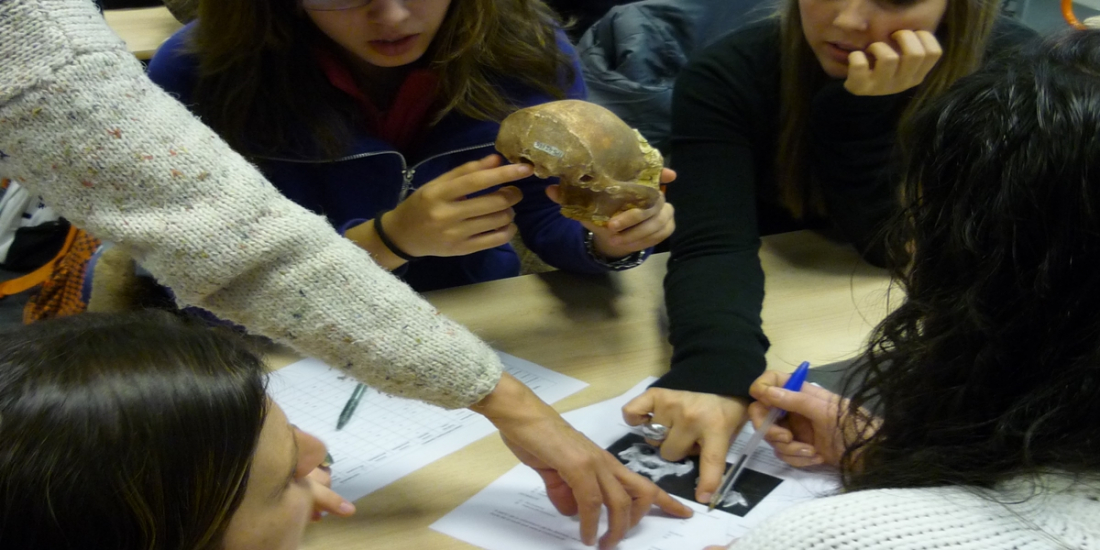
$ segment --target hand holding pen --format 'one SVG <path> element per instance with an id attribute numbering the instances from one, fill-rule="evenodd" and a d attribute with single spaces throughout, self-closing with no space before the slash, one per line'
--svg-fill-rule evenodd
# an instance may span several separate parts
<path id="1" fill-rule="evenodd" d="M 761 426 L 772 407 L 788 411 L 786 418 L 766 429 L 764 438 L 774 449 L 777 457 L 795 467 L 805 467 L 823 464 L 837 466 L 844 451 L 844 439 L 838 425 L 840 407 L 848 408 L 848 401 L 836 394 L 812 384 L 805 384 L 798 393 L 781 388 L 789 379 L 789 375 L 768 370 L 758 378 L 750 388 L 750 393 L 757 401 L 750 406 L 748 413 L 754 426 Z"/>
<path id="2" fill-rule="evenodd" d="M 812 384 L 803 384 L 798 392 L 783 387 L 789 384 L 793 375 L 766 370 L 750 387 L 750 394 L 757 400 L 749 408 L 748 413 L 752 422 L 764 439 L 774 448 L 777 457 L 796 467 L 804 467 L 825 463 L 837 466 L 844 450 L 844 437 L 838 425 L 840 407 L 847 409 L 848 401 L 829 391 Z M 785 417 L 769 426 L 765 425 L 769 416 L 777 409 L 788 411 Z M 736 548 L 736 538 L 726 546 L 708 546 L 703 550 L 721 550 Z"/>
<path id="3" fill-rule="evenodd" d="M 708 510 L 712 510 L 721 503 L 733 489 L 739 477 L 751 459 L 755 451 L 763 440 L 765 435 L 775 422 L 786 414 L 785 410 L 775 407 L 770 407 L 763 420 L 756 425 L 757 429 L 743 448 L 739 457 L 728 469 L 722 479 L 718 489 L 710 500 Z M 782 388 L 786 391 L 798 392 L 802 387 L 810 366 L 808 362 L 803 362 L 790 376 Z"/>

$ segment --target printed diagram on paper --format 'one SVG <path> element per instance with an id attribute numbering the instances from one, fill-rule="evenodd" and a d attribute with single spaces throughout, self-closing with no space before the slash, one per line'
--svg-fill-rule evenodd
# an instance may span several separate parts
<path id="1" fill-rule="evenodd" d="M 647 476 L 696 511 L 693 518 L 685 520 L 652 514 L 644 519 L 619 546 L 619 550 L 680 550 L 724 543 L 742 536 L 755 525 L 770 516 L 803 501 L 835 492 L 837 484 L 832 474 L 792 468 L 775 458 L 770 447 L 763 445 L 756 450 L 730 496 L 715 510 L 708 513 L 705 505 L 694 502 L 694 488 L 698 473 L 697 457 L 677 463 L 667 462 L 630 427 L 622 423 L 620 409 L 629 399 L 642 392 L 654 379 L 646 379 L 620 397 L 566 414 L 565 418 L 594 441 L 604 447 L 632 470 Z M 515 548 L 530 550 L 583 549 L 579 536 L 579 525 L 576 519 L 560 516 L 548 500 L 540 478 L 529 468 L 518 466 L 433 525 L 432 529 L 490 550 L 511 550 Z M 751 426 L 740 434 L 731 449 L 727 462 L 734 461 L 752 433 Z"/>
<path id="2" fill-rule="evenodd" d="M 335 426 L 341 411 L 358 383 L 345 373 L 314 359 L 306 359 L 274 372 L 270 376 L 268 391 L 294 424 L 324 441 L 335 461 L 332 467 L 333 488 L 345 498 L 354 501 L 495 431 L 494 427 L 482 417 L 466 409 L 449 411 L 413 400 L 395 397 L 367 388 L 352 418 L 342 430 L 336 430 Z M 498 352 L 508 372 L 529 386 L 545 401 L 552 403 L 583 389 L 587 384 L 516 357 Z"/>

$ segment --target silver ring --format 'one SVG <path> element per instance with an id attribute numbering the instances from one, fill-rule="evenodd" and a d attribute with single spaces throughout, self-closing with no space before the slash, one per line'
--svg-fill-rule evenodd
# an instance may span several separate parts
<path id="1" fill-rule="evenodd" d="M 668 427 L 658 423 L 646 423 L 641 426 L 642 435 L 647 439 L 659 442 L 663 441 L 667 438 L 669 429 Z"/>

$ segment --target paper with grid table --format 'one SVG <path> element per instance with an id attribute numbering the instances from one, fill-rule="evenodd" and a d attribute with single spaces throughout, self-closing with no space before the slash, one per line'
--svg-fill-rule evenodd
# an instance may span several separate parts
<path id="1" fill-rule="evenodd" d="M 413 400 L 395 397 L 367 388 L 353 417 L 343 429 L 336 431 L 335 426 L 340 413 L 358 383 L 354 378 L 315 359 L 306 359 L 271 373 L 267 391 L 284 411 L 292 424 L 324 441 L 334 459 L 332 467 L 333 490 L 352 502 L 495 431 L 492 424 L 476 413 L 463 409 L 449 411 Z M 508 372 L 527 385 L 544 401 L 553 403 L 583 389 L 587 383 L 555 372 L 525 360 L 497 351 Z"/>

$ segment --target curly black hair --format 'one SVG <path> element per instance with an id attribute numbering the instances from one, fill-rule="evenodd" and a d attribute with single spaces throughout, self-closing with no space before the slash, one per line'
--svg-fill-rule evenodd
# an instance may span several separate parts
<path id="1" fill-rule="evenodd" d="M 959 485 L 989 487 L 1016 476 L 1054 472 L 1100 472 L 1100 31 L 1071 31 L 1049 37 L 962 80 L 912 118 L 902 137 L 904 153 L 903 211 L 889 238 L 897 278 L 907 299 L 878 326 L 863 359 L 847 380 L 855 388 L 848 414 L 859 415 L 860 407 L 875 401 L 882 427 L 848 443 L 842 469 L 846 489 Z"/>

